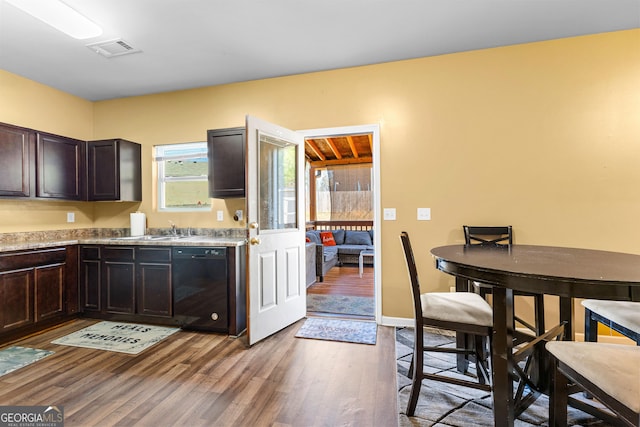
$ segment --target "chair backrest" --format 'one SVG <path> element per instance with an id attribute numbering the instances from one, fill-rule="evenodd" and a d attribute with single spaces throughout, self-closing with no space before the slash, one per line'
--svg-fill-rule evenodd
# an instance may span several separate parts
<path id="1" fill-rule="evenodd" d="M 465 245 L 477 245 L 492 246 L 509 245 L 513 244 L 513 239 L 512 226 L 471 226 L 463 225 L 465 240 Z"/>
<path id="2" fill-rule="evenodd" d="M 419 321 L 421 323 L 423 316 L 420 295 L 420 286 L 418 278 L 417 270 L 411 245 L 408 233 L 403 231 L 400 235 L 405 257 L 412 289 L 412 293 L 414 304 L 414 311 L 416 316 L 417 328 Z"/>

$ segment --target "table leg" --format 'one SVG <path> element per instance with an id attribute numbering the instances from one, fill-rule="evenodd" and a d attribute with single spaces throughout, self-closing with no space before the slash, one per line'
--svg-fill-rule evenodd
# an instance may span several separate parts
<path id="1" fill-rule="evenodd" d="M 566 322 L 564 329 L 564 335 L 563 340 L 575 341 L 575 331 L 573 326 L 574 314 L 574 308 L 573 299 L 568 297 L 560 297 L 559 302 L 559 314 L 560 322 Z"/>
<path id="2" fill-rule="evenodd" d="M 361 279 L 363 275 L 363 256 L 362 251 L 359 255 L 359 275 Z"/>
<path id="3" fill-rule="evenodd" d="M 513 364 L 513 289 L 496 286 L 493 290 L 493 313 L 494 329 L 492 347 L 493 402 L 494 425 L 509 427 L 514 425 L 514 406 L 513 381 L 510 374 Z"/>

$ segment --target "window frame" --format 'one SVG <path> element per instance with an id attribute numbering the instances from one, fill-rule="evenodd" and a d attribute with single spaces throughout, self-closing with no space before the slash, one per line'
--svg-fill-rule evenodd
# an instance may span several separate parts
<path id="1" fill-rule="evenodd" d="M 208 182 L 208 165 L 206 174 L 198 176 L 172 177 L 167 178 L 165 175 L 165 162 L 169 160 L 189 160 L 196 159 L 208 156 L 208 148 L 206 140 L 197 142 L 179 143 L 158 145 L 154 146 L 155 155 L 154 159 L 157 166 L 157 180 L 156 178 L 158 200 L 157 209 L 160 212 L 211 212 L 213 208 L 209 198 L 209 204 L 201 208 L 195 207 L 188 208 L 166 207 L 166 183 L 171 182 Z M 198 149 L 199 151 L 192 154 L 174 155 L 167 155 L 166 151 L 177 149 Z"/>

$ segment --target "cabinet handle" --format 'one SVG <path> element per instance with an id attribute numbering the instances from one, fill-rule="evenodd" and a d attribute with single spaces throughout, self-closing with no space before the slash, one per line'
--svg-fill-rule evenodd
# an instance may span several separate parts
<path id="1" fill-rule="evenodd" d="M 251 246 L 252 245 L 259 245 L 261 242 L 262 241 L 258 238 L 254 237 L 250 239 Z"/>

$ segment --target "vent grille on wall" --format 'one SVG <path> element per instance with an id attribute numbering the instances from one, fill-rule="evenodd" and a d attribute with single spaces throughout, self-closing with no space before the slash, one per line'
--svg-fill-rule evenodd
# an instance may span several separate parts
<path id="1" fill-rule="evenodd" d="M 133 47 L 127 42 L 121 39 L 117 39 L 115 40 L 105 41 L 86 45 L 88 48 L 97 53 L 108 58 L 141 52 L 141 50 Z"/>

